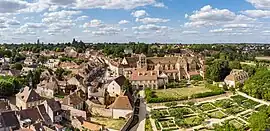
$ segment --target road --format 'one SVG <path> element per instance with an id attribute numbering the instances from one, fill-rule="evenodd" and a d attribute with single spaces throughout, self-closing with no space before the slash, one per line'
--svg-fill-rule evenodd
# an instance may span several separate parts
<path id="1" fill-rule="evenodd" d="M 131 131 L 144 131 L 145 129 L 145 124 L 147 111 L 146 108 L 146 103 L 144 99 L 144 91 L 140 93 L 141 98 L 139 99 L 141 99 L 140 104 L 139 120 L 139 123 L 135 126 L 133 127 Z"/>

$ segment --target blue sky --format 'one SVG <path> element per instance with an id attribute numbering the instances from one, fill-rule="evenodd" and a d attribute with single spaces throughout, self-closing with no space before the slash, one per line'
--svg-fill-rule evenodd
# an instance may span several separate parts
<path id="1" fill-rule="evenodd" d="M 155 42 L 170 43 L 204 43 L 227 42 L 270 42 L 270 28 L 269 24 L 270 14 L 270 0 L 0 0 L 0 43 L 15 43 L 34 42 L 38 39 L 44 43 L 53 42 L 66 42 L 70 41 L 74 38 L 88 42 L 122 42 L 137 41 L 149 43 Z"/>

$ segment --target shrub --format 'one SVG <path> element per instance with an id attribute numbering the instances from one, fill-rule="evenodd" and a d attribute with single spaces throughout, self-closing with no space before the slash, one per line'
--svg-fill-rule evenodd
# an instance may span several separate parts
<path id="1" fill-rule="evenodd" d="M 173 107 L 177 105 L 177 102 L 171 102 L 169 103 L 165 103 L 165 106 L 169 107 Z"/>
<path id="2" fill-rule="evenodd" d="M 202 81 L 203 79 L 203 77 L 199 75 L 194 75 L 196 76 L 191 76 L 191 78 L 189 79 L 193 80 Z"/>
<path id="3" fill-rule="evenodd" d="M 206 92 L 202 93 L 194 94 L 190 97 L 193 98 L 202 98 L 212 96 L 219 95 L 225 93 L 223 90 L 217 90 L 215 91 Z"/>

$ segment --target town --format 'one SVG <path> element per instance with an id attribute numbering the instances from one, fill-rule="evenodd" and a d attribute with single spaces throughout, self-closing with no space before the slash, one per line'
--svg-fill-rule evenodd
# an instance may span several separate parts
<path id="1" fill-rule="evenodd" d="M 0 114 L 1 130 L 43 130 L 47 131 L 54 130 L 60 131 L 67 130 L 105 130 L 138 131 L 144 130 L 149 131 L 156 130 L 213 130 L 230 126 L 236 130 L 255 129 L 256 123 L 267 119 L 269 102 L 267 81 L 270 74 L 269 67 L 269 57 L 265 53 L 270 49 L 270 45 L 256 44 L 206 44 L 202 45 L 172 44 L 146 44 L 140 43 L 118 44 L 87 44 L 73 39 L 72 43 L 54 44 L 41 44 L 1 45 L 1 78 L 0 91 L 1 97 Z M 265 86 L 262 91 L 260 86 Z"/>

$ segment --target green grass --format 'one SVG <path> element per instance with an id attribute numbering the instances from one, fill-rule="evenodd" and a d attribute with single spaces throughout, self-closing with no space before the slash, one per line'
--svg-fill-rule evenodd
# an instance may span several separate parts
<path id="1" fill-rule="evenodd" d="M 243 123 L 242 125 L 241 122 L 237 121 L 239 120 L 233 119 L 229 121 L 229 124 L 233 125 L 234 127 L 238 129 L 242 127 L 243 127 Z"/>
<path id="2" fill-rule="evenodd" d="M 145 131 L 153 131 L 151 123 L 149 118 L 147 118 L 145 124 Z"/>
<path id="3" fill-rule="evenodd" d="M 191 95 L 200 93 L 207 92 L 211 91 L 211 90 L 204 87 L 204 85 L 202 85 L 200 86 L 193 87 L 181 88 L 165 89 L 165 90 L 163 89 L 155 90 L 155 94 L 157 97 L 164 98 L 172 97 L 176 98 L 184 96 L 191 96 Z"/>
<path id="4" fill-rule="evenodd" d="M 215 109 L 215 107 L 210 103 L 204 103 L 197 106 L 203 111 L 207 111 Z"/>
<path id="5" fill-rule="evenodd" d="M 91 121 L 96 122 L 100 124 L 104 125 L 108 128 L 114 129 L 116 130 L 120 130 L 127 121 L 124 119 L 116 119 L 101 117 L 91 117 Z"/>
<path id="6" fill-rule="evenodd" d="M 222 112 L 218 110 L 219 111 L 215 111 L 207 114 L 210 116 L 208 117 L 220 119 L 227 117 L 225 116 L 227 115 Z"/>

